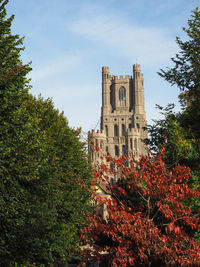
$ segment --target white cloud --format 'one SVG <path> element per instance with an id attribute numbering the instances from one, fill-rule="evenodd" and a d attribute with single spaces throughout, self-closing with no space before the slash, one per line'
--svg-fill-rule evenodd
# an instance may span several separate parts
<path id="1" fill-rule="evenodd" d="M 74 104 L 74 101 L 79 101 L 84 103 L 84 101 L 88 99 L 91 100 L 96 97 L 96 92 L 94 89 L 94 88 L 98 88 L 98 85 L 96 84 L 81 84 L 78 80 L 75 84 L 69 83 L 66 82 L 65 86 L 61 86 L 57 85 L 56 87 L 49 85 L 48 86 L 48 91 L 50 91 L 52 97 L 57 99 L 60 103 L 64 103 L 69 102 L 73 104 Z M 101 88 L 98 89 L 101 90 Z"/>
<path id="2" fill-rule="evenodd" d="M 65 55 L 65 56 L 55 59 L 54 61 L 49 63 L 46 65 L 41 66 L 38 68 L 34 66 L 33 70 L 30 74 L 31 79 L 35 82 L 39 81 L 40 80 L 47 79 L 48 77 L 56 75 L 56 74 L 66 72 L 74 68 L 79 64 L 80 60 L 80 55 Z"/>
<path id="3" fill-rule="evenodd" d="M 139 62 L 143 64 L 155 63 L 159 63 L 163 62 L 168 59 L 176 52 L 177 48 L 175 43 L 173 39 L 168 36 L 168 32 L 162 28 L 156 27 L 148 27 L 132 25 L 124 22 L 118 17 L 113 15 L 99 15 L 97 16 L 90 16 L 81 18 L 73 22 L 67 29 L 71 31 L 86 38 L 91 41 L 100 43 L 105 45 L 112 49 L 114 49 L 123 56 L 128 57 L 132 62 L 139 58 Z"/>

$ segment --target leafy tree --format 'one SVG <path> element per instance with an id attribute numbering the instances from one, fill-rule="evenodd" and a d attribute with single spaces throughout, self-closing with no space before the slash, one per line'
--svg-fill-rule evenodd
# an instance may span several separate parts
<path id="1" fill-rule="evenodd" d="M 100 262 L 101 266 L 198 266 L 200 262 L 199 244 L 187 234 L 188 228 L 192 231 L 199 230 L 199 217 L 192 213 L 191 208 L 187 206 L 183 201 L 189 198 L 200 196 L 199 191 L 188 188 L 187 183 L 191 175 L 189 168 L 178 165 L 173 168 L 171 172 L 168 172 L 163 161 L 164 155 L 164 148 L 156 157 L 146 156 L 142 156 L 138 162 L 135 158 L 123 157 L 117 160 L 107 157 L 107 162 L 112 162 L 115 167 L 112 172 L 106 165 L 102 165 L 100 169 L 95 172 L 95 178 L 93 182 L 96 186 L 100 186 L 104 193 L 104 199 L 97 193 L 95 197 L 99 204 L 105 203 L 107 210 L 107 215 L 103 217 L 99 215 L 95 215 L 88 218 L 89 226 L 82 229 L 82 240 L 91 246 L 86 245 L 83 255 L 91 260 Z M 110 184 L 110 177 L 118 177 L 117 183 L 113 185 Z M 124 166 L 124 160 L 128 161 L 128 167 Z"/>
<path id="2" fill-rule="evenodd" d="M 20 131 L 19 127 L 22 125 L 15 115 L 20 109 L 27 96 L 28 88 L 28 81 L 26 76 L 30 69 L 30 65 L 23 65 L 20 59 L 20 53 L 23 49 L 22 45 L 23 41 L 18 35 L 12 35 L 10 29 L 12 21 L 14 17 L 12 16 L 6 20 L 6 11 L 5 6 L 8 1 L 0 1 L 1 6 L 0 7 L 0 161 L 1 191 L 0 202 L 1 224 L 0 247 L 1 259 L 3 262 L 3 255 L 12 254 L 8 247 L 8 239 L 12 243 L 14 238 L 11 231 L 7 231 L 5 228 L 12 228 L 16 229 L 18 224 L 20 224 L 20 219 L 18 223 L 11 218 L 18 218 L 20 210 L 19 204 L 21 189 L 17 181 L 12 178 L 15 174 L 17 170 L 15 166 L 15 146 L 14 144 L 18 142 L 18 135 Z"/>
<path id="3" fill-rule="evenodd" d="M 23 265 L 27 266 L 44 264 L 51 267 L 55 262 L 69 260 L 77 250 L 80 242 L 80 227 L 84 225 L 84 216 L 88 211 L 88 204 L 91 194 L 89 188 L 91 174 L 84 143 L 80 142 L 79 131 L 70 128 L 65 117 L 55 109 L 51 100 L 44 100 L 40 97 L 36 100 L 29 92 L 30 87 L 27 75 L 31 69 L 29 64 L 23 65 L 19 55 L 23 49 L 23 38 L 11 34 L 11 26 L 14 16 L 6 18 L 6 5 L 9 0 L 0 0 L 0 193 L 0 266 L 8 266 Z M 82 189 L 79 185 L 80 181 L 86 185 Z"/>
<path id="4" fill-rule="evenodd" d="M 165 70 L 162 69 L 158 74 L 172 85 L 176 85 L 180 90 L 179 98 L 182 108 L 182 110 L 178 113 L 173 112 L 173 105 L 168 105 L 166 108 L 158 107 L 164 116 L 162 120 L 155 121 L 154 126 L 148 126 L 149 138 L 145 141 L 153 152 L 158 152 L 162 145 L 166 143 L 166 155 L 165 162 L 169 169 L 178 164 L 179 163 L 191 167 L 192 179 L 189 184 L 193 188 L 199 189 L 200 181 L 200 144 L 199 140 L 200 136 L 200 75 L 200 13 L 197 7 L 192 13 L 191 19 L 188 20 L 188 28 L 183 28 L 183 29 L 187 35 L 187 40 L 183 41 L 177 37 L 176 41 L 180 49 L 180 50 L 172 60 L 174 64 L 172 68 L 168 68 Z M 199 200 L 191 199 L 190 202 L 190 206 L 196 213 L 200 204 Z M 196 233 L 197 239 L 200 243 L 200 237 Z"/>
<path id="5" fill-rule="evenodd" d="M 177 36 L 176 41 L 180 49 L 180 50 L 172 60 L 175 66 L 166 70 L 161 70 L 160 75 L 162 77 L 172 85 L 176 85 L 180 90 L 181 92 L 179 96 L 180 102 L 182 105 L 183 111 L 180 119 L 181 125 L 185 127 L 188 131 L 192 133 L 197 140 L 200 136 L 200 110 L 199 106 L 200 98 L 200 13 L 197 7 L 192 13 L 191 19 L 188 20 L 188 28 L 183 28 L 188 38 L 186 41 L 183 41 Z"/>
<path id="6" fill-rule="evenodd" d="M 70 259 L 75 252 L 79 250 L 80 238 L 80 229 L 85 223 L 84 217 L 88 214 L 89 210 L 91 190 L 90 191 L 91 179 L 91 169 L 88 160 L 84 142 L 80 142 L 80 131 L 69 128 L 66 118 L 55 109 L 51 100 L 44 100 L 40 97 L 37 99 L 33 99 L 26 103 L 28 109 L 28 113 L 39 121 L 39 136 L 45 135 L 45 144 L 43 141 L 43 151 L 44 159 L 39 170 L 39 179 L 41 179 L 41 184 L 34 180 L 31 186 L 33 189 L 33 184 L 37 194 L 36 197 L 39 205 L 43 200 L 44 205 L 48 205 L 48 211 L 53 212 L 53 216 L 49 220 L 49 214 L 47 214 L 48 225 L 54 228 L 49 232 L 48 226 L 46 235 L 50 250 L 54 259 L 60 259 L 60 254 L 65 258 Z M 38 195 L 38 188 L 43 193 Z M 85 184 L 81 188 L 80 183 Z M 46 149 L 44 146 L 46 143 Z"/>
<path id="7" fill-rule="evenodd" d="M 154 120 L 154 125 L 148 125 L 147 128 L 149 137 L 143 141 L 148 145 L 149 149 L 153 154 L 157 154 L 162 146 L 165 145 L 166 149 L 166 153 L 165 163 L 169 169 L 178 164 L 178 163 L 183 164 L 192 168 L 192 169 L 199 168 L 199 164 L 198 163 L 200 159 L 200 155 L 197 147 L 195 138 L 182 126 L 180 122 L 180 118 L 182 114 L 173 112 L 174 104 L 168 104 L 166 108 L 164 108 L 158 105 L 157 106 L 164 118 L 159 120 Z"/>
<path id="8" fill-rule="evenodd" d="M 188 20 L 188 28 L 183 28 L 187 35 L 188 39 L 183 42 L 178 36 L 176 40 L 180 50 L 172 60 L 174 64 L 174 67 L 164 70 L 162 69 L 158 74 L 172 85 L 176 85 L 180 90 L 179 99 L 182 106 L 182 111 L 177 114 L 173 112 L 173 105 L 168 105 L 164 110 L 162 107 L 158 106 L 164 116 L 164 120 L 155 121 L 155 125 L 148 127 L 150 138 L 147 142 L 152 150 L 159 150 L 166 141 L 166 136 L 169 144 L 167 147 L 167 151 L 171 149 L 169 152 L 169 161 L 173 162 L 182 161 L 185 165 L 189 166 L 193 169 L 199 169 L 200 145 L 199 141 L 200 135 L 200 110 L 199 106 L 200 98 L 200 79 L 199 75 L 200 71 L 200 13 L 198 9 L 195 9 L 192 13 L 191 19 Z"/>

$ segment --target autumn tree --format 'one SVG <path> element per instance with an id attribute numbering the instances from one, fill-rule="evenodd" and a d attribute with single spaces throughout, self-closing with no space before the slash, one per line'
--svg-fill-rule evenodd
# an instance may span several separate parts
<path id="1" fill-rule="evenodd" d="M 164 161 L 164 149 L 155 157 L 149 156 L 141 156 L 139 160 L 123 157 L 116 160 L 107 155 L 107 162 L 114 166 L 112 171 L 104 164 L 95 172 L 94 185 L 101 188 L 105 198 L 98 194 L 94 196 L 99 205 L 103 203 L 106 205 L 106 216 L 95 215 L 88 218 L 89 226 L 82 229 L 82 239 L 87 245 L 84 251 L 84 256 L 90 260 L 99 261 L 102 266 L 196 266 L 200 264 L 200 252 L 198 243 L 187 234 L 189 228 L 192 231 L 199 230 L 199 217 L 192 213 L 192 209 L 183 202 L 187 199 L 200 196 L 200 192 L 189 188 L 187 184 L 192 175 L 189 168 L 178 165 L 173 168 L 170 172 L 166 169 Z M 113 185 L 109 182 L 111 177 L 117 177 L 117 182 Z"/>

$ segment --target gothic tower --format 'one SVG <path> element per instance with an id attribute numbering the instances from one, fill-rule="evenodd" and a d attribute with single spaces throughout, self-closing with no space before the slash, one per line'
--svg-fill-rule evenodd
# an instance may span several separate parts
<path id="1" fill-rule="evenodd" d="M 114 157 L 119 157 L 123 155 L 134 155 L 138 158 L 140 154 L 144 154 L 146 153 L 143 142 L 140 140 L 147 137 L 147 132 L 142 129 L 146 124 L 146 118 L 144 98 L 144 77 L 140 70 L 140 65 L 136 63 L 133 67 L 133 76 L 126 75 L 125 77 L 121 76 L 110 75 L 108 67 L 102 67 L 102 97 L 101 120 L 100 130 L 96 132 L 92 131 L 88 133 L 89 141 L 89 152 L 94 162 L 99 163 L 102 155 L 108 152 Z M 101 150 L 96 153 L 93 149 L 91 143 L 96 145 L 97 143 Z"/>

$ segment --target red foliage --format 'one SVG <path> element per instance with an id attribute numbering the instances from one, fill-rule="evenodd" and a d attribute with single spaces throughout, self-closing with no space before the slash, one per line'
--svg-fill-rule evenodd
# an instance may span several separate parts
<path id="1" fill-rule="evenodd" d="M 192 266 L 200 266 L 200 258 L 199 245 L 188 235 L 189 231 L 199 231 L 199 217 L 191 212 L 191 208 L 185 205 L 184 202 L 188 198 L 200 196 L 200 192 L 190 189 L 187 184 L 191 174 L 189 168 L 178 165 L 169 173 L 163 161 L 164 153 L 163 149 L 155 159 L 150 156 L 142 156 L 138 162 L 134 157 L 130 159 L 121 158 L 117 160 L 113 159 L 109 156 L 109 162 L 114 163 L 114 170 L 109 170 L 104 164 L 100 169 L 95 171 L 95 178 L 92 183 L 103 180 L 104 186 L 103 190 L 105 194 L 103 198 L 95 192 L 98 205 L 104 202 L 107 208 L 106 217 L 95 215 L 88 218 L 89 225 L 82 230 L 82 239 L 88 246 L 82 253 L 90 259 L 101 262 L 103 266 Z M 105 177 L 119 177 L 118 181 L 112 186 Z"/>

